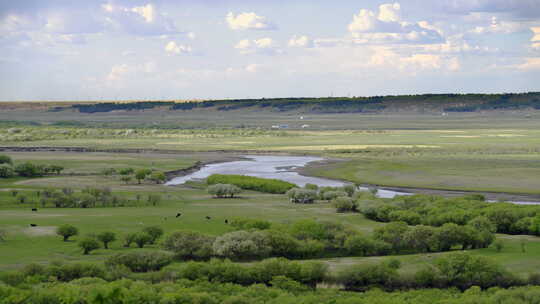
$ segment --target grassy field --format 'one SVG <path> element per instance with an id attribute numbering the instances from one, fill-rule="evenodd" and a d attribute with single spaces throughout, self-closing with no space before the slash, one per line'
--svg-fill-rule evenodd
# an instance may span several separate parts
<path id="1" fill-rule="evenodd" d="M 300 120 L 301 113 L 290 114 L 246 112 L 208 113 L 194 111 L 188 115 L 181 112 L 141 112 L 92 115 L 76 113 L 53 113 L 42 110 L 0 111 L 0 147 L 80 147 L 101 149 L 109 152 L 80 153 L 55 151 L 27 152 L 6 151 L 16 163 L 27 161 L 65 166 L 65 172 L 60 176 L 28 179 L 22 178 L 5 179 L 0 182 L 0 228 L 8 231 L 7 242 L 0 242 L 0 270 L 13 269 L 31 262 L 72 261 L 95 261 L 125 250 L 117 240 L 110 250 L 100 249 L 84 257 L 75 242 L 63 242 L 54 232 L 56 226 L 66 223 L 77 225 L 82 235 L 109 230 L 117 231 L 120 237 L 148 225 L 161 225 L 167 233 L 180 229 L 190 229 L 217 235 L 231 230 L 223 220 L 237 216 L 264 219 L 277 223 L 285 223 L 306 218 L 340 222 L 366 233 L 383 224 L 368 220 L 359 214 L 337 214 L 329 204 L 291 205 L 286 196 L 246 192 L 238 199 L 212 199 L 204 190 L 186 187 L 167 187 L 146 182 L 142 185 L 122 183 L 117 177 L 106 177 L 96 174 L 107 168 L 151 168 L 164 171 L 186 168 L 198 161 L 207 162 L 228 159 L 246 153 L 310 154 L 345 160 L 307 168 L 310 174 L 370 184 L 438 189 L 486 191 L 540 195 L 540 113 L 509 112 L 486 115 L 478 113 L 443 116 L 431 115 L 401 115 L 388 113 L 384 115 L 345 114 L 307 115 Z M 37 189 L 70 187 L 79 189 L 87 186 L 107 186 L 123 197 L 133 198 L 137 195 L 160 194 L 164 200 L 157 206 L 80 209 L 40 208 L 37 213 L 15 203 L 10 190 L 17 189 L 33 197 Z M 472 254 L 490 256 L 516 273 L 525 275 L 540 268 L 540 238 L 526 237 L 526 252 L 521 252 L 521 236 L 498 235 L 505 245 L 501 253 L 492 248 L 471 251 Z M 404 263 L 403 272 L 416 270 L 440 254 L 415 254 L 398 256 Z M 357 263 L 373 263 L 390 257 L 324 259 L 335 271 Z M 66 127 L 50 125 L 59 120 L 78 120 L 89 125 L 81 127 Z M 41 126 L 16 125 L 6 120 L 31 121 L 46 124 Z M 156 150 L 143 153 L 110 152 L 115 149 L 133 149 Z M 273 124 L 290 124 L 290 129 L 270 130 Z M 173 218 L 178 211 L 184 214 L 180 219 Z M 311 125 L 303 130 L 299 129 L 302 124 Z M 212 129 L 191 129 L 198 126 Z M 241 125 L 248 128 L 230 128 Z M 39 227 L 28 227 L 32 223 Z"/>

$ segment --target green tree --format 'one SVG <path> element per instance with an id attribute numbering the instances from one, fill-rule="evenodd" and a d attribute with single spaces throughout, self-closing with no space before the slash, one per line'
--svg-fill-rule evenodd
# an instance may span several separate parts
<path id="1" fill-rule="evenodd" d="M 143 229 L 143 232 L 147 233 L 150 237 L 149 244 L 153 244 L 162 236 L 164 232 L 162 228 L 158 226 L 148 226 Z"/>
<path id="2" fill-rule="evenodd" d="M 83 254 L 86 255 L 90 253 L 92 251 L 100 248 L 100 246 L 97 240 L 91 237 L 86 237 L 84 238 L 78 242 L 78 246 L 83 249 Z"/>
<path id="3" fill-rule="evenodd" d="M 392 245 L 392 247 L 395 252 L 399 252 L 405 245 L 404 241 L 404 237 L 409 228 L 405 222 L 391 222 L 384 226 L 376 229 L 375 228 L 373 236 L 377 239 L 388 243 Z"/>
<path id="4" fill-rule="evenodd" d="M 11 157 L 10 157 L 7 155 L 0 155 L 0 164 L 7 164 L 12 165 L 13 163 Z"/>
<path id="5" fill-rule="evenodd" d="M 163 172 L 157 171 L 150 173 L 149 179 L 153 181 L 157 184 L 159 184 L 165 182 L 167 178 L 166 179 L 166 175 Z"/>
<path id="6" fill-rule="evenodd" d="M 134 244 L 137 234 L 138 233 L 129 233 L 124 236 L 124 247 L 130 247 L 133 242 Z"/>
<path id="7" fill-rule="evenodd" d="M 58 227 L 57 226 L 56 234 L 63 237 L 63 241 L 65 242 L 68 241 L 69 238 L 73 236 L 78 235 L 78 230 L 77 228 L 73 226 L 68 224 L 65 224 Z"/>
<path id="8" fill-rule="evenodd" d="M 185 230 L 187 231 L 177 231 L 169 235 L 163 242 L 163 247 L 167 250 L 174 252 L 177 257 L 189 259 L 195 258 L 196 259 L 202 259 L 209 258 L 212 254 L 212 245 L 215 239 L 214 237 L 198 232 Z"/>
<path id="9" fill-rule="evenodd" d="M 108 244 L 116 240 L 116 236 L 114 232 L 104 231 L 106 232 L 102 232 L 97 235 L 97 239 L 102 242 L 105 249 L 108 249 Z"/>
<path id="10" fill-rule="evenodd" d="M 152 237 L 148 234 L 143 232 L 138 232 L 140 233 L 136 233 L 133 240 L 137 245 L 139 248 L 143 248 L 147 243 L 148 245 Z"/>
<path id="11" fill-rule="evenodd" d="M 152 171 L 149 169 L 140 169 L 135 172 L 135 177 L 138 181 L 139 184 L 141 184 L 141 181 L 145 179 Z"/>
<path id="12" fill-rule="evenodd" d="M 133 168 L 127 167 L 129 168 L 123 168 L 118 170 L 118 173 L 121 175 L 130 175 L 134 173 L 135 172 Z"/>
<path id="13" fill-rule="evenodd" d="M 15 174 L 13 169 L 11 165 L 6 163 L 2 164 L 0 164 L 0 178 L 10 178 L 14 176 Z"/>

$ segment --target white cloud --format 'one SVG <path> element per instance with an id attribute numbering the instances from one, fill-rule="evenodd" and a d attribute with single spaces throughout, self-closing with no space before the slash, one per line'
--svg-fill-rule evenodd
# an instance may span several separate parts
<path id="1" fill-rule="evenodd" d="M 175 54 L 187 54 L 192 52 L 192 48 L 189 46 L 177 44 L 176 42 L 172 41 L 171 41 L 167 43 L 165 47 L 165 51 L 168 53 Z"/>
<path id="2" fill-rule="evenodd" d="M 108 26 L 118 31 L 125 32 L 133 35 L 152 36 L 159 36 L 183 33 L 176 24 L 174 20 L 159 12 L 157 8 L 152 4 L 147 4 L 142 6 L 128 7 L 105 4 L 101 6 L 105 13 L 105 19 Z"/>
<path id="3" fill-rule="evenodd" d="M 395 3 L 391 4 L 383 4 L 379 6 L 379 12 L 378 19 L 385 22 L 396 22 L 400 21 L 400 4 L 398 3 Z"/>
<path id="4" fill-rule="evenodd" d="M 248 12 L 241 13 L 235 16 L 232 12 L 229 12 L 226 17 L 226 20 L 228 24 L 230 29 L 237 30 L 270 30 L 275 29 L 275 26 L 264 17 L 258 15 L 253 12 L 247 13 Z"/>
<path id="5" fill-rule="evenodd" d="M 532 42 L 540 42 L 540 26 L 536 27 L 530 27 L 530 29 L 533 33 L 533 37 L 529 40 Z"/>
<path id="6" fill-rule="evenodd" d="M 153 5 L 152 4 L 148 4 L 144 6 L 140 6 L 131 8 L 131 11 L 136 13 L 143 17 L 145 21 L 149 23 L 153 22 L 156 16 L 156 13 Z"/>
<path id="7" fill-rule="evenodd" d="M 273 55 L 282 53 L 282 50 L 279 49 L 277 44 L 273 39 L 266 37 L 268 38 L 264 38 L 252 40 L 245 39 L 238 42 L 235 46 L 236 49 L 239 49 L 241 54 L 252 54 Z"/>
<path id="8" fill-rule="evenodd" d="M 523 70 L 540 70 L 540 57 L 533 57 L 531 58 L 524 58 L 525 62 L 519 65 L 517 65 L 517 68 Z"/>
<path id="9" fill-rule="evenodd" d="M 492 16 L 490 22 L 489 26 L 478 26 L 469 32 L 476 34 L 485 34 L 489 33 L 502 34 L 508 34 L 518 32 L 527 28 L 523 23 L 519 22 L 511 22 L 499 21 L 496 16 Z"/>
<path id="10" fill-rule="evenodd" d="M 439 43 L 443 41 L 442 32 L 424 20 L 414 24 L 407 22 L 401 20 L 400 13 L 401 6 L 398 2 L 391 4 L 384 4 L 380 5 L 378 14 L 370 10 L 365 9 L 361 9 L 359 13 L 353 16 L 352 22 L 348 25 L 348 29 L 352 36 L 358 39 L 355 43 Z"/>
<path id="11" fill-rule="evenodd" d="M 309 37 L 304 35 L 302 36 L 297 36 L 295 35 L 289 40 L 288 45 L 291 47 L 304 47 L 309 48 L 314 47 L 314 41 L 310 38 Z"/>

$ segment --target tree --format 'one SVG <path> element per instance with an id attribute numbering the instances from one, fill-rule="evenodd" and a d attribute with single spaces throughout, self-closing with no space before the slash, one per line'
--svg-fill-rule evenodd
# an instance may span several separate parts
<path id="1" fill-rule="evenodd" d="M 352 198 L 348 197 L 338 197 L 332 200 L 332 204 L 336 209 L 337 212 L 356 212 L 357 210 L 358 205 L 357 204 Z"/>
<path id="2" fill-rule="evenodd" d="M 297 188 L 293 188 L 289 190 L 286 193 L 289 198 L 291 202 L 295 203 L 310 204 L 314 202 L 317 197 L 317 192 L 314 190 L 303 189 Z"/>
<path id="3" fill-rule="evenodd" d="M 413 249 L 418 252 L 430 252 L 433 245 L 433 237 L 435 233 L 435 229 L 432 227 L 422 225 L 418 225 L 411 228 L 406 231 L 403 237 L 403 240 L 406 246 L 407 247 Z"/>
<path id="4" fill-rule="evenodd" d="M 174 252 L 177 257 L 191 259 L 202 259 L 209 258 L 212 254 L 212 244 L 215 238 L 211 236 L 194 231 L 176 231 L 167 237 L 163 242 L 163 247 L 167 250 Z"/>
<path id="5" fill-rule="evenodd" d="M 124 247 L 130 247 L 133 242 L 135 241 L 137 233 L 129 233 L 124 236 Z"/>
<path id="6" fill-rule="evenodd" d="M 132 179 L 132 177 L 128 175 L 125 175 L 121 176 L 120 180 L 126 183 L 127 185 Z"/>
<path id="7" fill-rule="evenodd" d="M 157 184 L 159 184 L 165 182 L 167 178 L 166 179 L 166 175 L 163 172 L 157 171 L 151 173 L 149 179 L 153 181 Z"/>
<path id="8" fill-rule="evenodd" d="M 134 173 L 135 172 L 133 168 L 127 167 L 129 168 L 123 168 L 118 170 L 118 173 L 121 175 L 130 175 Z"/>
<path id="9" fill-rule="evenodd" d="M 138 232 L 140 233 L 136 233 L 133 240 L 137 245 L 140 248 L 142 248 L 151 241 L 151 236 L 146 233 L 142 232 Z"/>
<path id="10" fill-rule="evenodd" d="M 151 170 L 149 169 L 138 169 L 135 174 L 135 178 L 137 179 L 139 184 L 141 184 L 141 181 L 145 179 L 151 172 Z"/>
<path id="11" fill-rule="evenodd" d="M 59 226 L 56 231 L 56 234 L 62 236 L 64 242 L 68 241 L 68 239 L 72 236 L 78 235 L 78 230 L 77 228 L 73 226 L 68 224 L 64 224 L 64 225 Z"/>
<path id="12" fill-rule="evenodd" d="M 43 176 L 44 173 L 43 166 L 33 164 L 29 162 L 26 162 L 15 166 L 14 171 L 19 175 L 25 177 L 34 177 Z"/>
<path id="13" fill-rule="evenodd" d="M 14 176 L 15 174 L 13 169 L 11 165 L 6 163 L 2 163 L 4 164 L 0 164 L 0 178 L 10 178 Z"/>
<path id="14" fill-rule="evenodd" d="M 7 155 L 0 155 L 0 164 L 5 164 L 12 165 L 13 163 L 11 157 L 10 157 Z"/>
<path id="15" fill-rule="evenodd" d="M 78 246 L 82 248 L 83 250 L 83 254 L 86 255 L 90 253 L 92 251 L 100 248 L 100 246 L 97 240 L 91 237 L 86 237 L 79 241 Z"/>
<path id="16" fill-rule="evenodd" d="M 108 244 L 116 240 L 116 236 L 114 232 L 110 232 L 106 231 L 107 232 L 102 232 L 97 235 L 97 239 L 103 243 L 105 249 L 108 249 Z"/>
<path id="17" fill-rule="evenodd" d="M 47 167 L 46 168 L 48 171 L 56 173 L 58 176 L 64 169 L 64 167 L 57 165 L 50 165 Z"/>
<path id="18" fill-rule="evenodd" d="M 220 256 L 237 259 L 252 258 L 260 258 L 268 256 L 272 249 L 269 244 L 269 239 L 265 232 L 257 231 L 250 232 L 244 231 L 234 231 L 217 237 L 212 246 L 214 253 Z"/>
<path id="19" fill-rule="evenodd" d="M 357 234 L 347 238 L 345 242 L 344 247 L 350 254 L 360 256 L 366 256 L 375 255 L 377 252 L 377 246 L 376 241 L 368 237 Z"/>
<path id="20" fill-rule="evenodd" d="M 238 187 L 234 185 L 228 184 L 216 184 L 209 186 L 207 190 L 209 194 L 211 194 L 216 197 L 218 198 L 222 198 L 227 197 L 232 198 L 237 194 L 241 193 L 241 189 Z"/>
<path id="21" fill-rule="evenodd" d="M 150 237 L 149 244 L 153 244 L 162 236 L 164 232 L 162 228 L 158 226 L 148 226 L 143 229 L 143 232 L 147 233 Z"/>
<path id="22" fill-rule="evenodd" d="M 402 222 L 392 222 L 384 226 L 376 229 L 375 229 L 373 234 L 374 238 L 388 243 L 392 245 L 392 247 L 395 252 L 399 252 L 404 245 L 404 238 L 405 234 L 409 229 L 406 223 Z"/>

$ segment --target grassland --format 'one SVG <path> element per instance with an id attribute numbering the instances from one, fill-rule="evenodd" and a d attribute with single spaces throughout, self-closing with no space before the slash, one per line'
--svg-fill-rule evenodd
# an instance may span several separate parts
<path id="1" fill-rule="evenodd" d="M 247 153 L 312 154 L 343 160 L 308 168 L 307 173 L 361 183 L 401 187 L 500 192 L 540 195 L 540 111 L 451 114 L 447 116 L 391 113 L 377 114 L 340 114 L 308 115 L 301 113 L 280 113 L 253 111 L 208 112 L 197 110 L 189 113 L 162 111 L 115 112 L 89 115 L 71 111 L 53 112 L 40 107 L 34 109 L 16 109 L 0 111 L 0 147 L 81 147 L 103 150 L 103 152 L 81 153 L 58 151 L 25 152 L 10 150 L 2 152 L 11 156 L 15 162 L 31 161 L 37 163 L 62 165 L 66 169 L 61 176 L 27 179 L 17 178 L 0 181 L 0 229 L 9 230 L 8 241 L 0 243 L 0 270 L 17 268 L 29 262 L 74 261 L 95 261 L 125 249 L 116 241 L 110 250 L 101 249 L 84 257 L 75 242 L 63 242 L 54 233 L 55 226 L 66 223 L 77 225 L 82 234 L 113 230 L 121 235 L 154 224 L 162 226 L 167 233 L 180 229 L 190 229 L 217 235 L 230 230 L 223 220 L 236 216 L 264 219 L 281 224 L 304 218 L 341 222 L 366 233 L 383 224 L 368 220 L 359 214 L 337 214 L 329 204 L 291 205 L 285 196 L 247 192 L 237 199 L 213 199 L 202 189 L 186 187 L 168 187 L 147 183 L 142 185 L 126 184 L 115 178 L 98 175 L 104 168 L 151 168 L 166 171 L 189 167 L 198 161 L 216 161 Z M 60 188 L 65 187 L 82 188 L 86 186 L 110 186 L 114 192 L 125 197 L 160 193 L 164 200 L 157 206 L 80 209 L 40 208 L 37 213 L 15 203 L 9 190 L 16 189 L 34 195 L 35 191 L 45 187 Z M 501 253 L 492 248 L 472 250 L 472 254 L 491 256 L 514 272 L 525 275 L 540 268 L 540 238 L 498 235 L 505 245 Z M 403 273 L 415 270 L 440 254 L 416 254 L 396 257 L 404 262 Z M 325 259 L 332 269 L 342 269 L 354 263 L 371 263 L 392 257 Z M 60 126 L 59 121 L 81 122 L 80 126 Z M 289 129 L 271 130 L 270 125 L 289 124 Z M 125 149 L 144 149 L 146 153 L 126 153 Z M 521 251 L 521 238 L 526 238 L 526 252 Z M 184 214 L 180 219 L 173 218 L 178 211 Z M 38 227 L 30 228 L 29 223 L 36 223 Z M 306 123 L 309 127 L 300 129 Z"/>

